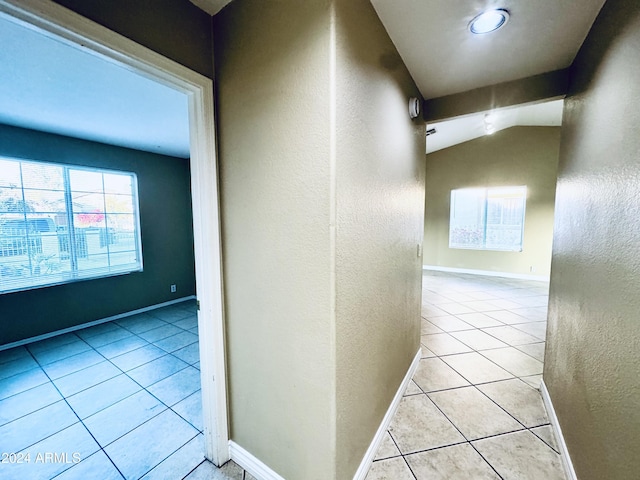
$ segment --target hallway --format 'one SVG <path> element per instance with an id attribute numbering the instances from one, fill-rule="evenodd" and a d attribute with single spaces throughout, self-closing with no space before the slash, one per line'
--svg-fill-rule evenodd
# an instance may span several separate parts
<path id="1" fill-rule="evenodd" d="M 564 480 L 564 474 L 552 431 L 538 389 L 542 375 L 548 294 L 548 283 L 491 277 L 425 271 L 423 278 L 422 359 L 379 450 L 366 480 L 449 480 L 453 479 Z"/>
<path id="2" fill-rule="evenodd" d="M 0 435 L 2 451 L 79 453 L 82 461 L 77 465 L 63 463 L 2 465 L 1 478 L 86 478 L 98 469 L 104 478 L 205 478 L 216 473 L 219 478 L 247 479 L 254 478 L 230 461 L 220 472 L 203 459 L 196 320 L 193 303 L 185 303 L 89 328 L 0 353 Z M 425 272 L 423 282 L 422 359 L 366 480 L 460 479 L 565 480 L 551 428 L 538 391 L 543 364 L 548 283 L 435 272 Z M 143 438 L 165 438 L 150 450 Z"/>

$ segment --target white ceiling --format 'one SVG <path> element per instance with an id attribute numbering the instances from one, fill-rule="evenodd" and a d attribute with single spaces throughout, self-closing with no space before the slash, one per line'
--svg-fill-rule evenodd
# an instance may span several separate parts
<path id="1" fill-rule="evenodd" d="M 557 100 L 549 102 L 493 110 L 491 114 L 491 123 L 497 131 L 516 126 L 561 126 L 564 100 Z M 482 112 L 427 125 L 427 129 L 435 128 L 437 133 L 427 136 L 426 147 L 427 154 L 486 135 L 485 124 L 485 112 Z"/>
<path id="2" fill-rule="evenodd" d="M 572 62 L 605 0 L 370 0 L 425 99 L 429 99 L 535 75 L 568 67 Z M 489 7 L 506 8 L 511 14 L 508 24 L 495 33 L 483 35 L 471 35 L 467 25 L 477 14 Z"/>
<path id="3" fill-rule="evenodd" d="M 86 52 L 45 36 L 30 28 L 15 23 L 0 15 L 0 123 L 28 128 L 147 151 L 185 158 L 189 157 L 188 103 L 186 95 L 150 80 Z"/>

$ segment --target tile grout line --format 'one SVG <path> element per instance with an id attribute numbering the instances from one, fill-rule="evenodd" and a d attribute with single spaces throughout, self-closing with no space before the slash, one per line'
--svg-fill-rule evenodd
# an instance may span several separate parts
<path id="1" fill-rule="evenodd" d="M 189 344 L 169 352 L 155 343 L 141 337 L 127 328 L 112 321 L 111 323 L 118 327 L 112 330 L 87 337 L 88 339 L 102 335 L 107 335 L 112 331 L 116 331 L 120 328 L 129 334 L 127 337 L 118 339 L 103 345 L 96 347 L 74 332 L 69 332 L 76 338 L 61 345 L 56 345 L 40 350 L 43 352 L 52 351 L 72 344 L 83 343 L 89 348 L 85 351 L 66 356 L 58 359 L 45 365 L 35 357 L 34 353 L 26 345 L 17 348 L 22 348 L 25 353 L 22 358 L 31 358 L 35 363 L 35 367 L 26 371 L 33 370 L 38 370 L 43 373 L 47 380 L 43 383 L 32 387 L 9 396 L 8 398 L 48 384 L 52 386 L 71 411 L 78 421 L 47 436 L 30 445 L 23 447 L 26 449 L 57 434 L 74 425 L 81 424 L 91 436 L 96 443 L 98 449 L 86 458 L 89 458 L 101 450 L 105 454 L 113 466 L 124 479 L 124 476 L 106 451 L 100 444 L 76 411 L 69 403 L 67 398 L 85 391 L 122 375 L 129 379 L 141 388 L 139 390 L 98 411 L 93 413 L 88 418 L 141 391 L 145 391 L 165 407 L 162 411 L 138 425 L 133 429 L 110 442 L 109 445 L 166 411 L 170 411 L 190 426 L 196 431 L 195 435 L 186 442 L 157 463 L 154 468 L 177 452 L 181 448 L 198 436 L 202 434 L 202 430 L 197 427 L 172 408 L 185 399 L 198 392 L 193 392 L 176 402 L 170 406 L 150 392 L 148 388 L 186 369 L 190 366 L 200 370 L 193 366 L 199 362 L 188 362 L 174 355 L 174 352 L 188 347 L 193 344 Z M 185 363 L 185 367 L 178 370 L 146 387 L 144 387 L 121 368 L 110 360 L 120 355 L 108 358 L 97 349 L 132 337 L 137 337 L 144 341 L 146 345 L 140 347 L 151 345 L 165 352 L 160 358 L 169 356 L 178 361 Z M 66 374 L 56 379 L 57 380 L 82 371 L 104 362 L 105 361 L 112 365 L 116 370 L 121 372 L 113 377 L 106 379 L 96 384 L 76 392 L 72 395 L 67 396 L 62 393 L 52 378 L 44 367 L 57 362 L 68 360 L 73 357 L 91 351 L 95 353 L 103 359 L 95 364 L 89 365 L 72 372 Z M 154 317 L 152 318 L 162 321 L 168 325 L 172 325 L 183 331 L 179 332 L 164 338 L 168 338 L 185 332 L 194 333 L 188 329 L 181 326 L 177 326 L 160 318 Z M 7 424 L 61 401 L 57 400 L 50 404 L 27 413 L 8 422 Z M 194 313 L 190 312 L 183 317 L 177 319 L 173 322 L 176 323 L 191 317 Z M 56 476 L 60 475 L 74 466 L 74 465 L 57 474 Z M 152 362 L 151 361 L 134 367 L 134 369 Z M 19 358 L 7 361 L 16 361 L 21 359 Z M 138 349 L 134 349 L 121 355 L 137 350 Z M 164 339 L 158 339 L 157 342 Z"/>
<path id="2" fill-rule="evenodd" d="M 414 480 L 418 480 L 417 476 L 411 467 L 405 455 L 401 455 L 401 457 L 409 470 L 414 479 Z"/>
<path id="3" fill-rule="evenodd" d="M 154 341 L 150 341 L 139 335 L 139 333 L 144 333 L 148 331 L 154 330 L 155 328 L 145 331 L 136 333 L 121 325 L 117 323 L 117 320 L 113 320 L 93 327 L 87 327 L 92 328 L 99 326 L 112 324 L 117 325 L 118 328 L 122 328 L 128 332 L 133 336 L 137 337 L 146 342 L 164 351 L 169 354 L 174 352 L 168 352 L 155 344 L 154 342 L 168 338 L 170 338 L 181 333 L 186 332 L 193 333 L 190 330 L 175 326 L 184 332 L 178 332 L 169 336 L 158 339 Z M 75 336 L 77 340 L 83 342 L 97 353 L 101 355 L 104 359 L 110 360 L 106 357 L 96 348 L 101 348 L 123 340 L 123 338 L 95 347 L 91 343 L 87 342 L 85 338 L 78 335 L 77 336 L 77 332 L 70 332 L 70 336 L 71 335 Z M 48 348 L 43 349 L 42 352 L 50 351 L 59 348 L 69 345 L 77 342 L 70 342 L 65 344 Z M 63 361 L 74 356 L 79 355 L 87 351 L 81 352 L 61 358 L 46 365 L 49 365 L 58 361 Z M 42 364 L 35 358 L 35 354 L 33 354 L 29 348 L 28 348 L 30 344 L 24 346 L 28 353 L 37 361 L 41 368 L 43 368 Z M 172 323 L 168 322 L 157 317 L 152 317 L 155 319 L 160 320 L 164 322 L 168 325 L 176 326 Z M 105 332 L 90 336 L 86 338 L 91 338 L 110 333 L 109 332 Z M 122 354 L 123 355 L 147 346 L 145 345 L 129 351 Z M 177 319 L 176 322 L 188 318 L 188 317 Z M 155 327 L 158 328 L 162 328 L 165 326 Z M 121 355 L 118 355 L 111 358 L 114 358 Z M 80 333 L 83 330 L 78 330 Z M 69 374 L 75 373 L 74 371 Z M 132 318 L 131 316 L 126 318 Z M 56 338 L 55 336 L 50 338 Z M 182 348 L 189 346 L 190 344 Z M 81 369 L 77 371 L 81 371 Z"/>
<path id="4" fill-rule="evenodd" d="M 522 425 L 525 429 L 530 430 L 541 426 L 548 425 L 550 422 L 532 427 L 529 427 L 519 420 L 505 408 L 487 394 L 477 387 L 477 385 L 473 385 L 477 390 L 506 413 L 510 416 L 517 422 Z M 494 382 L 490 382 L 483 384 L 479 385 L 488 385 L 492 383 L 497 383 L 516 379 L 533 389 L 535 393 L 536 389 L 532 388 L 518 377 L 513 378 L 515 379 L 499 380 Z"/>
<path id="5" fill-rule="evenodd" d="M 161 465 L 164 461 L 168 459 L 175 454 L 181 449 L 186 446 L 186 445 L 192 441 L 202 433 L 199 430 L 194 436 L 188 439 L 185 443 L 181 445 L 165 457 L 161 460 L 155 465 L 150 469 L 145 472 L 138 478 L 142 479 L 156 468 Z M 203 454 L 203 460 L 196 468 L 203 463 L 207 461 Z M 187 475 L 187 476 L 191 474 L 192 471 Z M 126 432 L 129 433 L 131 432 Z M 153 418 L 155 418 L 154 416 Z M 144 423 L 146 423 L 145 421 Z M 136 428 L 138 428 L 137 426 Z M 120 438 L 122 438 L 121 436 Z M 184 478 L 186 478 L 185 476 Z M 114 441 L 115 443 L 115 440 Z M 106 452 L 105 453 L 106 455 Z M 124 475 L 123 476 L 124 478 Z"/>
<path id="6" fill-rule="evenodd" d="M 489 358 L 481 354 L 481 352 L 475 349 L 472 351 L 481 355 L 485 358 L 512 375 L 514 375 L 513 378 L 496 380 L 488 382 L 476 383 L 472 382 L 460 372 L 450 365 L 445 361 L 440 358 L 441 356 L 436 355 L 436 357 L 442 361 L 450 368 L 467 381 L 470 385 L 465 386 L 455 387 L 448 389 L 426 392 L 416 383 L 416 384 L 428 397 L 428 393 L 433 393 L 464 388 L 468 388 L 470 386 L 474 387 L 478 391 L 507 414 L 514 420 L 518 423 L 523 426 L 524 429 L 530 430 L 530 428 L 525 425 L 521 422 L 503 407 L 496 401 L 490 397 L 476 386 L 480 385 L 484 385 L 517 379 L 521 381 L 520 377 L 505 369 L 501 366 L 494 362 Z M 514 433 L 512 432 L 503 432 L 506 433 Z M 460 339 L 459 342 L 464 343 Z M 494 350 L 493 348 L 488 350 Z M 453 423 L 450 419 L 448 420 Z M 467 345 L 470 349 L 471 347 Z M 467 353 L 472 353 L 471 351 Z M 456 355 L 455 353 L 451 355 Z M 448 354 L 444 356 L 449 356 Z M 509 346 L 516 348 L 510 345 Z M 431 401 L 435 404 L 435 402 Z"/>
<path id="7" fill-rule="evenodd" d="M 191 365 L 186 362 L 187 366 L 151 384 L 147 387 L 145 387 L 136 380 L 129 375 L 127 371 L 122 370 L 119 366 L 114 364 L 111 359 L 106 357 L 101 353 L 97 351 L 95 347 L 91 347 L 108 362 L 120 371 L 122 375 L 126 376 L 128 378 L 138 385 L 142 389 L 135 392 L 128 396 L 123 398 L 112 404 L 92 414 L 88 418 L 111 407 L 116 404 L 132 396 L 141 391 L 144 391 L 158 401 L 162 405 L 165 407 L 165 408 L 156 414 L 135 426 L 134 428 L 124 433 L 118 437 L 113 440 L 103 447 L 100 444 L 95 438 L 89 429 L 85 424 L 83 420 L 80 420 L 85 428 L 87 429 L 94 439 L 100 448 L 118 471 L 122 475 L 124 479 L 125 477 L 106 451 L 106 448 L 143 425 L 154 419 L 165 412 L 169 410 L 178 416 L 197 431 L 196 435 L 188 440 L 183 445 L 179 446 L 176 450 L 172 452 L 166 457 L 161 460 L 155 465 L 149 471 L 145 472 L 143 476 L 148 474 L 152 470 L 178 451 L 180 449 L 199 435 L 203 432 L 195 426 L 190 422 L 184 418 L 170 406 L 153 394 L 148 388 L 182 371 L 187 369 Z M 130 371 L 164 357 L 170 356 L 180 361 L 184 361 L 161 348 L 157 346 L 154 342 L 150 342 L 142 337 L 138 337 L 141 338 L 149 344 L 154 346 L 166 352 L 165 355 L 162 356 L 133 368 Z M 122 326 L 118 325 L 121 328 L 123 328 L 130 332 L 133 336 L 139 336 Z M 95 386 L 99 385 L 115 377 L 110 378 L 98 384 L 94 385 Z M 178 403 L 184 399 L 183 399 L 175 403 L 174 406 Z M 172 324 L 167 322 L 167 326 Z M 90 387 L 82 391 L 88 390 Z M 163 340 L 164 339 L 160 339 L 156 341 Z M 163 328 L 163 326 L 157 328 Z M 164 338 L 170 338 L 170 336 Z M 66 402 L 66 396 L 65 399 Z"/>
<path id="8" fill-rule="evenodd" d="M 490 462 L 481 454 L 472 442 L 469 442 L 469 444 L 480 457 L 485 461 L 501 480 L 504 480 L 504 478 Z"/>
<path id="9" fill-rule="evenodd" d="M 75 410 L 69 403 L 66 396 L 60 391 L 58 387 L 53 381 L 37 359 L 33 357 L 49 380 L 51 384 L 62 397 L 62 399 L 78 420 L 78 421 L 92 438 L 99 449 L 88 457 L 86 458 L 90 458 L 91 456 L 99 451 L 103 451 L 111 463 L 121 476 L 125 478 L 120 470 L 110 457 L 109 457 L 93 434 L 81 419 L 78 414 Z M 55 476 L 58 476 L 70 469 L 76 465 L 72 465 Z M 64 429 L 49 436 L 44 439 L 40 440 L 41 441 L 63 431 Z M 82 460 L 81 461 L 77 464 L 80 464 Z M 83 341 L 85 339 L 80 339 Z M 32 446 L 36 444 L 30 445 Z"/>
<path id="10" fill-rule="evenodd" d="M 143 338 L 149 345 L 152 345 L 166 352 L 166 354 L 159 357 L 143 364 L 137 366 L 127 371 L 125 371 L 118 366 L 111 362 L 111 359 L 104 357 L 100 352 L 96 352 L 99 354 L 115 367 L 119 370 L 128 378 L 141 387 L 141 390 L 130 395 L 98 411 L 91 415 L 91 416 L 96 414 L 107 409 L 120 402 L 134 395 L 140 391 L 144 391 L 154 398 L 159 402 L 166 407 L 165 409 L 141 423 L 131 430 L 125 433 L 119 437 L 115 439 L 106 446 L 110 445 L 124 436 L 138 428 L 154 418 L 168 410 L 170 410 L 195 429 L 199 433 L 195 436 L 203 432 L 197 426 L 193 425 L 190 421 L 185 418 L 179 413 L 173 409 L 173 407 L 198 391 L 192 393 L 186 397 L 180 400 L 172 405 L 169 405 L 152 393 L 148 388 L 176 374 L 185 370 L 190 366 L 194 368 L 193 365 L 188 363 L 172 354 L 171 352 L 167 352 L 160 347 L 156 346 L 154 342 L 150 342 Z M 166 356 L 170 356 L 174 358 L 187 364 L 187 366 L 149 385 L 145 387 L 127 373 L 130 371 L 140 367 L 148 364 L 158 359 L 166 357 Z M 166 458 L 157 464 L 159 465 L 162 461 L 166 460 Z M 133 335 L 137 335 L 135 333 L 131 332 Z M 85 424 L 85 428 L 89 429 L 88 428 Z M 181 448 L 185 445 L 183 445 L 178 448 Z M 120 328 L 126 328 L 125 326 Z M 157 328 L 163 328 L 162 326 Z M 170 338 L 169 336 L 164 338 Z M 157 341 L 162 340 L 161 338 Z M 181 328 L 180 326 L 176 328 Z M 104 381 L 111 380 L 109 379 Z M 176 452 L 172 452 L 172 454 Z M 191 441 L 192 439 L 188 440 Z M 117 357 L 111 357 L 116 358 Z M 145 476 L 147 472 L 146 471 Z"/>
<path id="11" fill-rule="evenodd" d="M 152 386 L 179 372 L 184 370 L 190 366 L 189 364 L 185 367 L 173 373 L 172 374 L 157 381 L 147 387 L 145 387 L 129 375 L 119 367 L 111 362 L 111 359 L 107 358 L 94 347 L 87 343 L 83 337 L 77 337 L 82 341 L 86 343 L 94 351 L 104 359 L 104 361 L 108 362 L 122 373 L 113 377 L 103 380 L 103 381 L 79 391 L 68 397 L 81 393 L 94 387 L 100 385 L 121 375 L 124 375 L 138 385 L 142 389 L 129 395 L 106 407 L 95 412 L 91 415 L 86 418 L 88 418 L 111 407 L 116 404 L 130 397 L 143 390 L 153 397 L 159 402 L 166 407 L 162 411 L 139 424 L 136 427 L 110 442 L 109 444 L 102 447 L 99 442 L 95 438 L 89 429 L 84 422 L 84 420 L 80 418 L 78 414 L 68 402 L 67 400 L 67 396 L 62 393 L 54 382 L 49 376 L 44 369 L 38 360 L 35 357 L 34 359 L 47 377 L 49 381 L 62 397 L 65 402 L 77 417 L 79 421 L 89 432 L 96 442 L 96 443 L 100 448 L 102 450 L 113 443 L 132 431 L 148 422 L 149 421 L 154 418 L 168 410 L 170 410 L 181 418 L 183 417 L 176 412 L 168 405 L 160 399 L 156 397 L 153 393 L 148 390 L 148 387 Z M 94 365 L 92 365 L 58 378 L 63 378 L 69 375 L 76 374 Z M 182 361 L 182 360 L 175 356 L 170 353 L 165 353 L 165 355 L 157 358 L 163 358 L 167 356 L 171 356 L 176 359 Z M 199 434 L 201 431 L 197 427 L 193 426 L 190 422 L 183 418 L 188 424 L 195 428 Z M 151 361 L 144 364 L 140 365 L 141 366 L 145 365 L 151 362 Z M 151 345 L 154 343 L 146 341 Z M 103 452 L 108 456 L 107 451 Z M 131 334 L 135 335 L 132 331 Z M 65 357 L 67 359 L 71 357 Z M 62 361 L 66 359 L 64 359 L 60 359 Z M 154 359 L 153 361 L 158 359 Z M 134 368 L 138 368 L 139 366 Z"/>
<path id="12" fill-rule="evenodd" d="M 129 371 L 125 371 L 111 361 L 111 359 L 106 357 L 93 346 L 89 345 L 94 351 L 112 365 L 117 369 L 124 375 L 138 385 L 141 389 L 121 399 L 116 402 L 101 409 L 95 412 L 86 418 L 89 418 L 94 415 L 105 410 L 118 403 L 134 395 L 143 389 L 146 392 L 162 404 L 165 405 L 166 409 L 154 416 L 148 419 L 131 430 L 132 431 L 139 426 L 145 423 L 161 413 L 169 409 L 193 427 L 199 432 L 201 432 L 201 430 L 186 419 L 172 408 L 174 406 L 178 403 L 185 399 L 182 399 L 178 402 L 172 406 L 167 405 L 166 403 L 154 395 L 148 388 L 164 380 L 169 377 L 182 371 L 187 369 L 189 366 L 193 366 L 193 364 L 190 364 L 172 354 L 171 352 L 167 352 L 163 355 L 162 356 L 144 363 L 133 368 L 129 370 L 130 371 L 145 365 L 159 359 L 159 358 L 163 358 L 170 355 L 174 358 L 187 364 L 187 366 L 155 382 L 145 387 L 128 374 Z M 76 395 L 108 381 L 119 376 L 119 375 L 114 376 L 116 377 L 112 377 L 89 387 L 85 389 L 79 391 L 70 396 Z M 161 349 L 161 347 L 157 347 L 153 342 L 150 342 L 145 339 L 142 339 L 149 344 Z M 69 375 L 80 372 L 85 369 L 90 367 L 86 367 L 75 372 L 70 373 Z M 116 439 L 113 440 L 110 444 L 114 442 L 123 436 L 130 432 L 130 431 L 124 434 Z M 88 429 L 84 423 L 84 422 L 81 418 L 80 420 L 87 429 Z M 136 336 L 136 333 L 131 332 L 132 335 Z M 67 396 L 62 397 L 66 400 Z M 68 375 L 63 376 L 59 378 L 63 378 Z M 84 341 L 84 339 L 80 337 L 81 340 Z M 77 414 L 74 409 L 74 414 L 75 412 L 77 416 Z M 53 384 L 53 380 L 49 380 L 52 382 Z M 61 394 L 62 396 L 62 392 L 58 392 Z M 120 328 L 125 328 L 124 326 Z M 162 328 L 161 326 L 157 328 Z M 180 326 L 176 328 L 181 328 Z M 120 341 L 119 339 L 115 341 Z M 139 348 L 144 348 L 143 346 Z M 116 358 L 116 356 L 111 358 Z M 131 351 L 135 351 L 135 349 Z M 69 405 L 72 409 L 73 408 Z M 127 352 L 125 353 L 131 353 Z"/>
<path id="13" fill-rule="evenodd" d="M 125 372 L 116 365 L 113 365 L 117 368 L 128 378 L 142 388 L 142 389 L 127 396 L 89 416 L 86 418 L 89 418 L 94 415 L 105 410 L 138 393 L 141 391 L 145 391 L 146 393 L 150 395 L 163 405 L 165 408 L 160 411 L 156 414 L 143 421 L 143 422 L 136 425 L 135 427 L 116 438 L 111 441 L 103 447 L 95 438 L 88 427 L 83 420 L 80 420 L 85 428 L 87 429 L 94 439 L 100 448 L 109 459 L 114 466 L 122 476 L 123 478 L 127 478 L 125 476 L 115 464 L 114 460 L 111 458 L 106 450 L 107 447 L 113 444 L 125 436 L 134 431 L 140 427 L 146 424 L 160 415 L 170 410 L 190 425 L 195 428 L 197 432 L 195 436 L 191 438 L 184 444 L 179 447 L 173 452 L 159 462 L 152 468 L 149 471 L 145 472 L 143 476 L 147 474 L 165 460 L 175 453 L 181 448 L 196 437 L 201 433 L 198 429 L 185 419 L 183 418 L 176 412 L 164 402 L 158 398 L 149 391 L 134 379 L 132 378 Z M 148 386 L 154 385 L 167 378 L 166 377 Z M 188 367 L 181 369 L 173 374 L 180 372 Z M 105 359 L 108 361 L 111 363 L 109 359 Z M 163 358 L 165 355 L 159 358 Z"/>
<path id="14" fill-rule="evenodd" d="M 466 386 L 472 386 L 481 393 L 484 397 L 489 399 L 491 403 L 496 405 L 499 409 L 505 413 L 518 424 L 523 428 L 509 432 L 503 432 L 493 435 L 472 440 L 474 441 L 481 440 L 488 438 L 501 436 L 519 432 L 529 432 L 536 438 L 540 440 L 552 450 L 557 453 L 554 449 L 550 446 L 531 430 L 548 424 L 539 425 L 528 427 L 522 422 L 521 422 L 501 405 L 478 387 L 478 385 L 484 385 L 517 379 L 525 384 L 529 387 L 536 390 L 519 376 L 511 372 L 510 369 L 506 369 L 486 356 L 482 354 L 482 350 L 477 350 L 463 341 L 455 337 L 451 332 L 444 330 L 449 336 L 472 350 L 473 353 L 477 353 L 490 362 L 508 373 L 512 377 L 508 379 L 500 379 L 489 382 L 485 382 L 477 383 L 471 382 L 457 370 L 446 362 L 442 357 L 450 356 L 448 355 L 439 355 L 435 354 L 435 357 L 428 357 L 420 360 L 425 360 L 428 358 L 436 358 L 441 361 L 470 384 Z M 429 396 L 429 393 L 460 389 L 466 387 L 454 387 L 446 389 L 427 392 L 418 384 L 416 382 L 416 385 L 421 392 L 428 397 L 435 406 L 460 433 L 472 447 L 491 468 L 499 478 L 503 478 L 494 467 L 475 447 L 460 430 L 438 406 Z M 509 342 L 506 342 L 483 330 L 482 328 L 473 326 L 473 329 L 463 330 L 461 331 L 470 331 L 477 330 L 487 334 L 501 342 L 505 343 L 506 347 L 498 347 L 501 348 L 512 348 L 525 355 L 539 362 L 539 360 L 516 347 Z M 510 326 L 515 329 L 534 338 L 538 338 L 536 336 L 505 323 L 497 319 L 494 319 L 498 322 L 502 323 L 506 326 Z M 431 322 L 429 318 L 423 316 L 424 320 L 429 322 L 437 328 L 443 329 L 436 324 Z M 464 320 L 452 314 L 453 317 L 464 322 Z M 532 343 L 544 343 L 544 340 L 540 340 Z M 484 349 L 487 350 L 495 350 L 499 348 L 497 347 L 494 349 Z M 500 309 L 506 311 L 510 311 L 510 309 Z M 441 293 L 438 292 L 433 292 L 437 295 Z M 456 301 L 456 303 L 464 303 L 462 302 Z M 534 323 L 532 322 L 522 322 L 525 323 Z M 447 447 L 438 447 L 442 449 Z M 424 334 L 427 335 L 435 335 L 433 334 Z M 432 448 L 425 451 L 433 450 Z M 481 314 L 485 312 L 477 312 Z M 411 452 L 413 454 L 419 452 Z M 527 306 L 524 304 L 523 308 Z"/>
<path id="15" fill-rule="evenodd" d="M 185 419 L 177 412 L 170 406 L 163 401 L 151 392 L 147 388 L 161 382 L 174 375 L 187 369 L 190 365 L 180 369 L 164 378 L 160 379 L 153 383 L 145 387 L 132 377 L 128 373 L 124 371 L 116 365 L 111 362 L 110 359 L 105 359 L 110 363 L 116 368 L 122 372 L 121 374 L 125 376 L 138 385 L 142 389 L 135 392 L 128 396 L 123 398 L 112 404 L 87 417 L 88 418 L 111 407 L 116 404 L 140 392 L 140 391 L 144 391 L 166 407 L 165 409 L 141 423 L 131 430 L 125 433 L 119 437 L 115 439 L 106 446 L 110 445 L 124 436 L 129 433 L 161 414 L 168 410 L 170 410 L 184 420 L 193 427 L 200 433 L 200 430 Z M 169 353 L 164 355 L 144 364 L 139 366 L 146 365 L 151 362 L 167 356 L 171 356 L 176 359 L 181 360 Z M 185 399 L 182 399 L 173 405 L 174 406 L 178 403 Z M 133 370 L 139 367 L 135 367 Z M 96 386 L 100 384 L 96 384 Z"/>
<path id="16" fill-rule="evenodd" d="M 472 352 L 461 352 L 441 355 L 435 354 L 439 358 L 445 356 L 461 355 L 467 353 L 477 353 L 481 355 L 486 359 L 490 361 L 500 368 L 517 377 L 520 377 L 498 364 L 490 358 L 481 353 L 484 351 L 497 350 L 507 348 L 513 348 L 539 362 L 540 361 L 522 351 L 515 346 L 496 337 L 480 328 L 474 327 L 473 329 L 459 331 L 470 331 L 477 330 L 487 334 L 499 341 L 505 343 L 508 347 L 499 347 L 488 349 L 477 350 L 452 335 L 451 332 L 445 332 L 453 339 L 461 343 L 472 350 Z M 540 341 L 522 345 L 528 345 L 540 343 L 545 343 L 541 341 Z M 420 336 L 437 335 L 435 334 L 426 334 Z M 500 327 L 486 327 L 489 328 L 502 328 Z M 428 345 L 424 345 L 428 348 Z M 429 350 L 433 352 L 430 348 Z"/>

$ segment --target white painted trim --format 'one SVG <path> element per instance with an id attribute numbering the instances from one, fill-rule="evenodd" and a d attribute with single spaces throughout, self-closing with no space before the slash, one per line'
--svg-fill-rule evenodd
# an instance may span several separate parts
<path id="1" fill-rule="evenodd" d="M 458 268 L 427 265 L 423 265 L 423 270 L 437 271 L 446 272 L 467 274 L 498 277 L 518 279 L 540 281 L 549 282 L 549 276 L 541 275 L 534 275 L 492 271 Z"/>
<path id="2" fill-rule="evenodd" d="M 547 388 L 543 380 L 542 379 L 540 386 L 541 395 L 556 438 L 566 476 L 570 480 L 578 480 L 565 442 L 560 425 Z"/>
<path id="3" fill-rule="evenodd" d="M 198 322 L 204 427 L 206 457 L 219 466 L 230 460 L 226 368 L 226 351 L 222 275 L 222 254 L 218 189 L 218 174 L 216 150 L 213 83 L 209 80 L 206 85 L 189 97 L 189 106 L 191 149 L 191 175 L 197 296 L 199 301 L 199 318 Z"/>
<path id="4" fill-rule="evenodd" d="M 216 465 L 223 465 L 229 458 L 228 408 L 227 404 L 220 226 L 219 217 L 213 85 L 212 80 L 53 2 L 44 0 L 0 0 L 0 14 L 27 27 L 170 87 L 188 96 L 190 136 L 192 195 L 197 294 L 200 307 L 198 317 L 205 445 L 205 456 Z"/>
<path id="5" fill-rule="evenodd" d="M 229 447 L 231 459 L 258 480 L 285 480 L 285 479 L 252 454 L 236 443 L 232 441 L 229 441 Z"/>
<path id="6" fill-rule="evenodd" d="M 354 480 L 365 480 L 380 445 L 399 406 L 401 400 L 408 387 L 419 364 L 421 357 L 421 349 L 420 347 L 406 373 L 404 378 L 397 391 L 377 431 L 369 447 L 366 452 L 360 465 L 354 476 Z"/>
<path id="7" fill-rule="evenodd" d="M 60 335 L 76 331 L 112 321 L 143 313 L 161 308 L 197 298 L 193 295 L 149 306 L 123 313 L 74 326 L 48 333 L 32 337 L 4 345 L 0 345 L 0 351 L 51 338 Z"/>
<path id="8" fill-rule="evenodd" d="M 385 435 L 414 374 L 418 367 L 421 356 L 421 348 L 419 348 L 400 385 L 370 445 L 367 450 L 359 467 L 354 476 L 354 480 L 364 480 L 372 464 L 379 447 Z M 229 441 L 230 456 L 232 460 L 251 474 L 258 480 L 283 480 L 285 479 L 252 454 L 233 441 Z"/>
<path id="9" fill-rule="evenodd" d="M 404 394 L 414 374 L 418 368 L 423 349 L 419 348 L 392 401 L 362 460 L 359 467 L 354 476 L 354 480 L 364 480 L 367 475 L 386 432 L 387 432 Z M 285 479 L 260 460 L 232 440 L 229 440 L 229 450 L 231 454 L 231 459 L 259 480 L 283 480 Z"/>
<path id="10" fill-rule="evenodd" d="M 364 480 L 372 464 L 378 449 L 391 422 L 399 406 L 401 400 L 419 364 L 421 357 L 421 347 L 416 354 L 403 379 L 369 447 L 366 452 L 360 465 L 354 477 L 354 480 Z M 285 479 L 252 454 L 233 441 L 229 441 L 230 456 L 232 460 L 251 474 L 258 480 L 283 480 Z"/>

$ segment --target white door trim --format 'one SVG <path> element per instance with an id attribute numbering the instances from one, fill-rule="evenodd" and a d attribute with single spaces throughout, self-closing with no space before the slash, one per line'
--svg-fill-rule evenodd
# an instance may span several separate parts
<path id="1" fill-rule="evenodd" d="M 206 457 L 218 466 L 229 460 L 229 443 L 227 403 L 221 253 L 213 85 L 212 80 L 177 63 L 53 2 L 44 0 L 0 0 L 0 14 L 15 21 L 128 69 L 186 94 L 189 100 L 189 109 L 192 195 L 197 292 L 200 307 L 198 315 L 204 429 Z"/>

